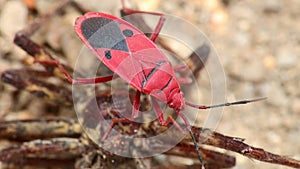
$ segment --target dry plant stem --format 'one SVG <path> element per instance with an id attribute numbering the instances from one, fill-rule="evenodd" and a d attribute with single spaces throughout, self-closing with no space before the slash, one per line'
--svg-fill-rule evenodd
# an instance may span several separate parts
<path id="1" fill-rule="evenodd" d="M 55 9 L 50 10 L 50 12 L 42 16 L 37 18 L 30 24 L 25 28 L 17 33 L 15 37 L 14 42 L 29 54 L 32 56 L 46 54 L 50 59 L 51 57 L 46 51 L 41 48 L 41 46 L 31 41 L 30 38 L 42 25 L 45 22 L 51 17 L 59 12 L 63 10 L 64 7 L 70 3 L 70 1 L 68 0 L 64 0 L 59 6 L 54 8 Z"/>
<path id="2" fill-rule="evenodd" d="M 20 145 L 14 145 L 0 151 L 0 160 L 6 164 L 13 165 L 17 168 L 25 165 L 34 168 L 43 164 L 42 162 L 49 160 L 55 165 L 53 167 L 73 168 L 77 158 L 84 158 L 86 152 L 95 152 L 97 156 L 101 156 L 100 161 L 99 161 L 104 168 L 111 168 L 111 163 L 122 164 L 127 162 L 130 160 L 124 161 L 124 157 L 116 156 L 105 152 L 91 142 L 88 138 L 84 136 L 80 125 L 73 119 L 58 118 L 56 119 L 44 119 L 26 120 L 8 121 L 0 122 L 0 128 L 1 132 L 0 138 L 17 141 L 31 140 L 23 143 Z M 79 164 L 78 168 L 82 168 Z M 40 168 L 46 167 L 44 165 Z"/>
<path id="3" fill-rule="evenodd" d="M 29 92 L 36 96 L 44 99 L 56 104 L 62 104 L 66 106 L 69 106 L 73 104 L 72 95 L 72 94 L 68 86 L 59 86 L 46 82 L 48 81 L 44 80 L 55 75 L 51 72 L 47 71 L 41 71 L 25 69 L 20 69 L 16 70 L 8 70 L 3 72 L 1 76 L 1 81 L 2 81 L 11 85 L 15 87 L 20 90 L 24 90 Z"/>
<path id="4" fill-rule="evenodd" d="M 24 141 L 32 140 L 34 141 L 25 142 L 20 146 L 10 147 L 0 152 L 0 161 L 9 161 L 15 158 L 22 157 L 49 158 L 54 157 L 58 159 L 65 158 L 74 158 L 81 154 L 90 150 L 97 149 L 94 144 L 86 140 L 82 141 L 88 143 L 83 144 L 80 138 L 83 131 L 82 131 L 80 126 L 75 120 L 59 118 L 57 119 L 22 120 L 16 121 L 10 121 L 0 122 L 0 132 L 1 130 L 0 138 L 3 138 L 16 141 Z M 203 149 L 200 149 L 203 153 L 208 166 L 218 166 L 223 168 L 227 168 L 235 165 L 235 158 L 227 155 L 212 151 Z M 182 143 L 173 148 L 170 152 L 166 152 L 166 154 L 180 156 L 185 156 L 185 154 L 190 154 L 189 158 L 197 160 L 197 154 L 193 151 L 194 147 L 187 143 Z M 149 126 L 145 124 L 142 128 L 147 133 L 151 133 L 150 129 L 160 127 L 158 123 L 152 123 Z M 48 140 L 33 140 L 35 139 L 50 139 Z M 121 125 L 117 127 L 127 127 Z M 21 128 L 23 132 L 19 132 Z M 136 128 L 136 126 L 133 128 L 128 128 L 131 129 Z M 141 125 L 137 123 L 136 125 Z"/>
<path id="5" fill-rule="evenodd" d="M 27 140 L 39 138 L 73 137 L 79 137 L 82 131 L 79 125 L 75 121 L 68 119 L 47 119 L 45 120 L 29 120 L 21 121 L 1 122 L 0 127 L 1 133 L 0 138 L 3 138 L 15 140 Z M 253 147 L 243 143 L 244 140 L 239 138 L 226 136 L 222 135 L 222 134 L 198 127 L 192 127 L 193 132 L 196 134 L 197 141 L 205 144 L 239 153 L 248 157 L 251 158 L 271 163 L 284 165 L 292 167 L 300 167 L 300 161 L 270 153 L 262 149 Z M 208 164 L 215 165 L 221 165 L 224 167 L 230 167 L 227 165 L 234 165 L 233 160 L 229 157 L 216 152 L 211 152 L 201 149 Z M 159 126 L 158 123 L 153 122 L 149 125 L 133 124 L 129 125 L 127 124 L 115 126 L 124 130 L 140 128 L 150 135 L 155 135 L 167 129 L 166 127 Z M 193 142 L 188 134 L 185 139 L 174 148 L 174 149 L 166 153 L 177 155 L 190 154 L 193 159 L 193 151 L 188 151 L 194 147 L 189 143 Z M 4 151 L 4 158 L 11 152 L 14 155 L 18 148 L 14 149 L 9 149 Z M 103 99 L 110 96 L 106 95 L 101 96 Z M 106 99 L 110 105 L 111 99 Z M 24 153 L 29 152 L 33 150 L 23 151 Z M 44 149 L 49 149 L 46 145 Z M 81 149 L 79 145 L 77 148 Z M 42 127 L 36 127 L 38 126 L 44 126 Z M 58 149 L 60 151 L 64 151 L 59 149 Z M 1 152 L 2 156 L 3 152 Z"/>
<path id="6" fill-rule="evenodd" d="M 3 169 L 20 169 L 22 165 L 22 167 L 28 169 L 45 169 L 45 166 L 47 166 L 47 169 L 55 169 L 66 168 L 70 169 L 74 168 L 74 164 L 75 160 L 73 159 L 49 159 L 31 158 L 27 158 L 25 157 L 20 160 L 19 158 L 11 159 L 8 165 L 2 164 Z"/>
<path id="7" fill-rule="evenodd" d="M 45 59 L 54 59 L 49 52 L 48 52 L 42 47 L 38 44 L 32 41 L 30 38 L 35 32 L 39 30 L 43 23 L 49 20 L 52 16 L 57 14 L 61 12 L 67 5 L 71 4 L 75 4 L 76 3 L 69 0 L 63 0 L 58 6 L 54 8 L 48 13 L 37 18 L 30 24 L 27 27 L 20 31 L 16 33 L 14 40 L 14 43 L 24 50 L 25 51 L 30 55 L 34 57 L 34 59 L 42 60 Z M 42 65 L 48 70 L 52 70 L 53 72 L 53 68 L 49 69 L 49 65 Z M 72 70 L 73 69 L 68 66 L 64 65 L 65 66 L 67 70 L 72 71 Z"/>
<path id="8" fill-rule="evenodd" d="M 54 164 L 59 168 L 73 168 L 75 162 L 78 158 L 82 158 L 86 153 L 95 151 L 97 156 L 101 156 L 99 160 L 100 163 L 103 168 L 112 168 L 111 165 L 116 164 L 120 165 L 125 163 L 130 163 L 130 160 L 124 160 L 124 157 L 121 157 L 106 153 L 93 147 L 94 145 L 91 143 L 86 143 L 80 139 L 74 138 L 69 138 L 64 137 L 60 138 L 54 138 L 46 140 L 36 140 L 25 142 L 21 145 L 8 148 L 1 151 L 0 156 L 0 160 L 4 162 L 9 164 L 13 164 L 19 167 L 24 165 L 29 166 L 37 167 L 42 162 L 48 160 Z M 80 164 L 77 168 L 84 168 Z M 46 168 L 43 165 L 42 168 Z M 99 166 L 95 168 L 100 168 Z"/>
<path id="9" fill-rule="evenodd" d="M 200 148 L 200 151 L 202 155 L 205 162 L 206 168 L 230 168 L 235 166 L 236 162 L 235 158 L 231 156 L 221 153 L 215 151 L 209 150 L 202 148 Z M 179 155 L 183 153 L 181 152 L 186 152 L 185 157 L 188 158 L 193 158 L 193 159 L 197 158 L 197 155 L 195 151 L 192 150 L 194 150 L 194 146 L 193 145 L 186 142 L 181 142 L 169 151 L 165 153 L 171 155 Z"/>
<path id="10" fill-rule="evenodd" d="M 61 137 L 65 137 L 78 138 L 82 133 L 83 132 L 81 126 L 74 120 L 65 118 L 51 119 L 47 118 L 49 119 L 40 119 L 24 120 L 8 121 L 4 121 L 0 122 L 0 138 L 3 138 L 11 140 L 20 141 L 25 141 L 37 139 L 41 139 Z"/>
<path id="11" fill-rule="evenodd" d="M 20 147 L 16 146 L 17 147 L 12 147 L 5 149 L 1 152 L 0 160 L 3 161 L 8 161 L 12 159 L 23 157 L 25 154 L 27 157 L 42 158 L 40 159 L 46 158 L 50 158 L 51 160 L 51 155 L 55 154 L 55 158 L 58 159 L 70 159 L 78 157 L 87 150 L 87 149 L 84 144 L 81 143 L 80 140 L 73 138 L 52 138 L 54 139 L 44 140 L 35 140 L 23 143 Z"/>
<path id="12" fill-rule="evenodd" d="M 264 149 L 253 147 L 248 145 L 243 142 L 244 140 L 239 138 L 231 137 L 223 135 L 222 134 L 211 131 L 208 129 L 203 129 L 199 127 L 192 127 L 192 129 L 195 134 L 195 135 L 199 142 L 216 147 L 217 147 L 235 152 L 236 152 L 252 159 L 254 159 L 270 163 L 283 165 L 296 168 L 300 168 L 300 161 L 284 156 L 274 154 L 264 150 Z"/>

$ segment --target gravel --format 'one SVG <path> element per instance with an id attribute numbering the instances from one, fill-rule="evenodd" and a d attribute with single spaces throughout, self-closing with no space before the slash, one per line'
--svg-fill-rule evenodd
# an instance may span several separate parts
<path id="1" fill-rule="evenodd" d="M 228 101 L 231 101 L 261 97 L 269 97 L 266 101 L 244 105 L 225 108 L 222 119 L 218 124 L 217 131 L 228 135 L 244 138 L 248 144 L 265 149 L 272 152 L 300 159 L 300 92 L 299 88 L 300 84 L 300 32 L 300 0 L 277 0 L 257 1 L 247 0 L 241 1 L 235 0 L 225 1 L 229 4 L 225 4 L 220 0 L 203 0 L 199 1 L 193 0 L 189 1 L 181 0 L 164 0 L 151 3 L 144 1 L 136 1 L 138 7 L 163 12 L 183 18 L 196 26 L 210 39 L 218 54 L 226 76 L 226 94 Z M 23 28 L 30 20 L 26 6 L 19 0 L 0 0 L 0 71 L 10 68 L 22 67 L 21 61 L 26 55 L 23 51 L 17 48 L 12 42 L 15 32 Z M 66 55 L 68 62 L 74 65 L 78 50 L 82 44 L 78 40 L 74 34 L 72 24 L 78 14 L 70 10 L 68 15 L 63 18 L 56 17 L 47 28 L 43 28 L 42 33 L 35 38 L 39 41 L 47 41 L 50 46 Z M 100 0 L 87 3 L 83 0 L 79 0 L 87 9 L 108 12 L 116 15 L 121 3 Z M 14 89 L 7 85 L 0 83 L 1 90 L 0 97 L 0 117 L 9 110 L 14 110 L 11 102 Z M 256 161 L 237 155 L 237 168 L 242 169 L 254 168 L 275 169 L 280 169 L 284 167 L 274 165 Z M 199 79 L 200 97 L 202 103 L 210 104 L 211 99 L 210 84 L 210 78 L 204 70 Z M 54 3 L 37 0 L 37 10 L 43 13 Z M 26 99 L 36 101 L 35 97 L 26 95 Z M 216 64 L 209 61 L 206 67 L 212 67 Z M 23 112 L 21 107 L 15 112 Z M 199 120 L 199 125 L 203 125 L 203 121 Z M 24 118 L 22 115 L 14 118 Z M 27 107 L 32 110 L 32 105 Z M 131 4 L 136 4 L 134 0 Z"/>

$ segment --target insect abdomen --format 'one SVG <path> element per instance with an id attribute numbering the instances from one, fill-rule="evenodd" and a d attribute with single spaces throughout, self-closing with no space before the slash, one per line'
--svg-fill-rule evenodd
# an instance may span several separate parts
<path id="1" fill-rule="evenodd" d="M 169 97 L 171 92 L 175 89 L 179 89 L 179 85 L 174 75 L 174 73 L 170 63 L 166 62 L 165 64 L 161 65 L 161 67 L 155 67 L 150 70 L 148 74 L 146 74 L 146 78 L 142 81 L 142 92 L 149 94 L 155 97 L 161 101 L 166 103 L 169 101 L 168 98 Z"/>

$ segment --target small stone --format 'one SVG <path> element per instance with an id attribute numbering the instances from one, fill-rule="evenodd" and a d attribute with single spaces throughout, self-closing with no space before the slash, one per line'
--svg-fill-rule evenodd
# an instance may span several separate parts
<path id="1" fill-rule="evenodd" d="M 239 21 L 237 27 L 238 25 L 238 28 L 242 31 L 249 31 L 250 27 L 251 29 L 251 23 L 247 20 L 243 19 Z"/>
<path id="2" fill-rule="evenodd" d="M 0 5 L 2 8 L 5 4 L 7 0 L 0 0 Z"/>
<path id="3" fill-rule="evenodd" d="M 296 99 L 298 100 L 293 100 L 292 104 L 291 108 L 292 106 L 292 111 L 295 113 L 300 114 L 300 99 Z"/>
<path id="4" fill-rule="evenodd" d="M 53 3 L 54 0 L 52 1 L 45 1 L 41 0 L 43 1 L 36 1 L 36 8 L 38 12 L 38 13 L 43 14 L 47 13 L 48 11 L 49 13 L 49 9 L 53 8 L 53 4 L 54 4 L 56 3 Z M 57 0 L 54 1 L 57 1 L 56 5 L 57 4 L 59 4 L 59 1 Z"/>
<path id="5" fill-rule="evenodd" d="M 13 0 L 11 1 L 7 1 L 7 3 L 3 6 L 3 10 L 1 11 L 0 20 L 0 32 L 1 32 L 7 37 L 9 41 L 12 41 L 15 35 L 15 33 L 25 27 L 26 23 L 27 11 L 26 7 L 21 1 Z"/>
<path id="6" fill-rule="evenodd" d="M 99 0 L 93 0 L 88 2 L 88 4 L 86 0 L 77 0 L 77 1 L 83 8 L 84 9 L 89 9 L 91 11 L 99 11 L 107 13 L 111 13 L 112 12 L 118 12 L 114 14 L 118 15 L 119 13 L 120 8 L 121 10 L 121 1 L 103 1 L 99 2 Z M 132 4 L 127 1 L 125 1 L 126 5 L 126 7 L 130 8 L 132 7 L 128 5 Z"/>
<path id="7" fill-rule="evenodd" d="M 139 0 L 138 7 L 138 9 L 145 11 L 155 11 L 157 8 L 159 4 L 159 0 Z"/>
<path id="8" fill-rule="evenodd" d="M 270 32 L 269 32 L 265 30 L 258 30 L 256 33 L 256 38 L 255 40 L 257 44 L 265 44 L 269 43 L 270 39 Z"/>
<path id="9" fill-rule="evenodd" d="M 12 45 L 9 43 L 7 43 L 7 40 L 1 37 L 0 38 L 0 45 L 1 47 L 0 52 L 0 56 L 2 56 L 10 51 Z"/>
<path id="10" fill-rule="evenodd" d="M 80 51 L 84 44 L 80 41 L 73 40 L 77 38 L 75 34 L 64 34 L 62 37 L 62 42 L 61 40 L 62 48 L 62 49 L 64 53 L 65 54 L 69 64 L 73 66 L 76 62 L 76 59 L 80 53 Z M 87 59 L 91 60 L 90 58 Z M 94 55 L 93 57 L 95 57 Z M 70 50 L 71 49 L 73 50 Z"/>
<path id="11" fill-rule="evenodd" d="M 246 61 L 236 60 L 236 63 L 231 65 L 229 70 L 231 74 L 240 78 L 247 81 L 256 82 L 261 81 L 265 78 L 266 72 L 265 68 L 263 64 L 259 58 L 254 58 L 256 59 L 247 59 Z M 239 59 L 241 58 L 236 58 Z"/>
<path id="12" fill-rule="evenodd" d="M 249 33 L 240 32 L 236 32 L 234 39 L 236 41 L 236 45 L 239 45 L 237 46 L 242 47 L 249 46 L 251 42 L 251 37 Z"/>
<path id="13" fill-rule="evenodd" d="M 229 18 L 228 13 L 227 11 L 221 8 L 219 9 L 214 11 L 214 12 L 211 17 L 211 23 L 218 28 L 222 27 L 223 26 L 227 23 Z"/>
<path id="14" fill-rule="evenodd" d="M 267 13 L 271 13 L 269 14 L 273 13 L 277 13 L 281 10 L 281 6 L 282 6 L 281 0 L 265 0 L 264 3 L 264 12 Z"/>
<path id="15" fill-rule="evenodd" d="M 167 13 L 171 13 L 172 11 L 176 11 L 177 7 L 176 4 L 165 1 L 161 1 L 160 8 L 161 8 Z"/>
<path id="16" fill-rule="evenodd" d="M 289 68 L 297 65 L 298 59 L 297 55 L 294 53 L 292 48 L 288 47 L 284 47 L 280 49 L 277 55 L 277 59 L 278 65 L 280 68 Z"/>
<path id="17" fill-rule="evenodd" d="M 55 21 L 56 22 L 52 22 L 48 25 L 47 29 L 46 40 L 51 47 L 56 50 L 58 50 L 62 47 L 61 40 L 62 35 L 67 33 L 70 31 L 66 30 L 66 26 L 65 26 L 63 21 L 61 19 L 55 18 L 54 17 Z M 73 31 L 72 28 L 71 31 Z"/>
<path id="18" fill-rule="evenodd" d="M 1 49 L 0 55 L 7 53 L 11 51 L 14 54 L 10 55 L 12 56 L 19 59 L 24 56 L 25 52 L 21 49 L 13 44 L 13 40 L 15 35 L 17 31 L 19 31 L 25 27 L 27 23 L 26 24 L 27 18 L 27 14 L 28 12 L 26 7 L 21 1 L 14 0 L 10 1 L 7 1 L 4 5 L 1 12 L 0 17 L 0 31 L 4 38 L 0 40 Z"/>
<path id="19" fill-rule="evenodd" d="M 35 0 L 23 0 L 23 2 L 27 7 L 28 8 L 32 10 L 34 10 L 36 6 L 36 4 Z"/>
<path id="20" fill-rule="evenodd" d="M 282 107 L 287 106 L 289 101 L 287 96 L 286 95 L 282 86 L 281 87 L 279 83 L 272 82 L 274 83 L 271 83 L 265 84 L 261 86 L 261 91 L 262 95 L 263 95 L 269 98 L 267 98 L 267 102 L 268 102 L 275 106 Z"/>
<path id="21" fill-rule="evenodd" d="M 279 136 L 280 135 L 273 132 L 268 132 L 267 135 L 267 137 L 270 142 L 270 143 L 277 144 L 281 143 L 282 141 L 281 137 Z"/>
<path id="22" fill-rule="evenodd" d="M 254 96 L 255 92 L 255 89 L 252 83 L 244 83 L 244 84 L 238 87 L 237 90 L 239 94 L 239 97 L 238 98 L 244 97 L 245 98 L 252 98 L 256 96 Z"/>
<path id="23" fill-rule="evenodd" d="M 264 57 L 263 62 L 265 67 L 269 70 L 270 70 L 274 69 L 276 65 L 276 61 L 274 57 L 275 56 L 269 55 L 268 55 Z"/>
<path id="24" fill-rule="evenodd" d="M 13 100 L 11 92 L 4 91 L 6 92 L 1 91 L 0 102 L 0 117 L 4 117 L 8 112 L 12 106 L 13 102 Z M 5 83 L 1 84 L 1 87 L 1 88 L 5 86 L 2 86 Z M 1 62 L 0 64 L 1 66 Z"/>

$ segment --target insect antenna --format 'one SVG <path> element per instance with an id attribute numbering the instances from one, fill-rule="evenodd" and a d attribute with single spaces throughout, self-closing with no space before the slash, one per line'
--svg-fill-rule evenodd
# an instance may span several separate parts
<path id="1" fill-rule="evenodd" d="M 266 97 L 262 98 L 248 100 L 244 100 L 233 102 L 208 106 L 202 105 L 197 105 L 189 102 L 185 102 L 185 104 L 191 107 L 199 109 L 207 109 L 221 107 L 236 105 L 245 104 L 253 102 L 255 102 L 267 99 Z M 201 169 L 205 169 L 203 161 L 201 154 L 199 150 L 199 147 L 197 143 L 196 139 L 186 118 L 179 112 L 177 112 L 182 118 L 185 122 L 192 138 L 198 157 L 199 160 L 202 165 Z"/>
<path id="2" fill-rule="evenodd" d="M 268 98 L 266 97 L 262 98 L 261 98 L 249 100 L 244 100 L 233 102 L 226 103 L 214 105 L 209 106 L 201 105 L 194 104 L 189 102 L 185 102 L 185 104 L 191 107 L 199 109 L 207 109 L 220 107 L 224 107 L 236 105 L 246 104 L 248 103 L 260 101 L 262 100 L 266 100 Z"/>

